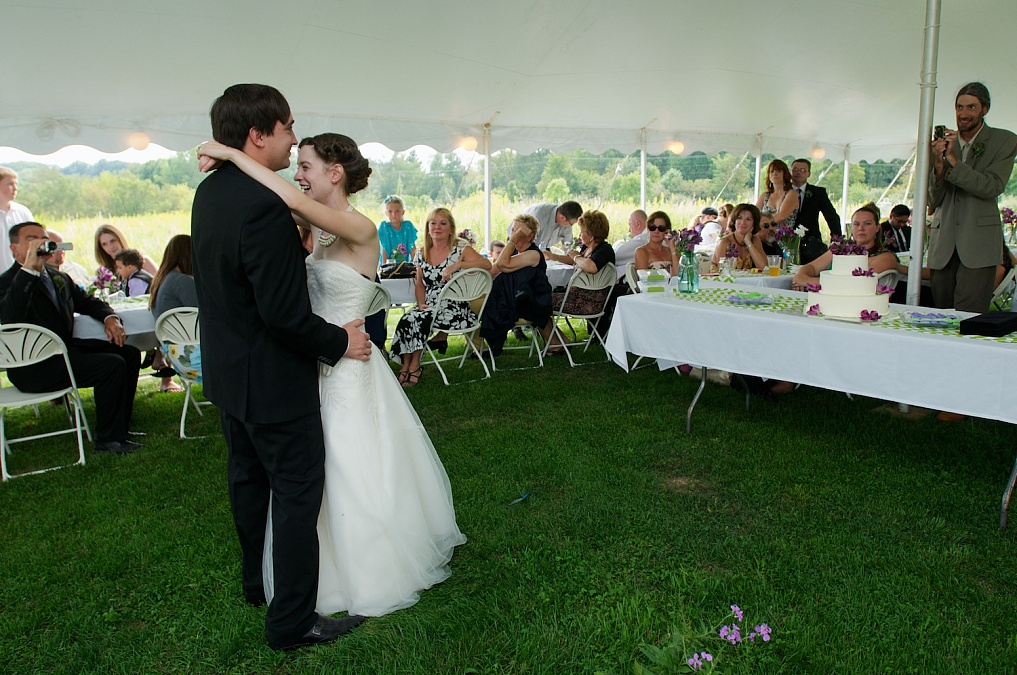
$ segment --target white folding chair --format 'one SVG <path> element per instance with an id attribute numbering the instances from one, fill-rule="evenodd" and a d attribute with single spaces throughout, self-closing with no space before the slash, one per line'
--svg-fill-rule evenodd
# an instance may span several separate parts
<path id="1" fill-rule="evenodd" d="M 486 269 L 470 268 L 456 273 L 443 287 L 434 306 L 434 313 L 446 303 L 464 303 L 469 304 L 478 300 L 482 301 L 478 307 L 474 307 L 475 320 L 464 327 L 454 329 L 441 325 L 436 321 L 432 321 L 430 334 L 425 342 L 425 349 L 432 363 L 437 367 L 445 385 L 450 385 L 441 363 L 458 359 L 460 369 L 471 352 L 477 356 L 486 376 L 482 379 L 490 378 L 491 374 L 483 354 L 473 340 L 474 334 L 479 330 L 484 307 L 490 294 L 492 282 L 490 274 Z M 461 356 L 450 356 L 439 359 L 427 342 L 440 332 L 450 336 L 461 335 L 465 338 L 466 348 Z"/>
<path id="2" fill-rule="evenodd" d="M 1004 310 L 1008 302 L 1012 303 L 1017 283 L 1014 276 L 1017 275 L 1017 266 L 1010 269 L 993 292 L 993 296 L 990 305 L 998 310 Z M 1013 310 L 1011 305 L 1011 312 Z"/>
<path id="3" fill-rule="evenodd" d="M 528 357 L 532 358 L 535 353 L 538 360 L 538 366 L 531 366 L 507 369 L 502 370 L 525 370 L 544 366 L 543 355 L 543 348 L 537 343 L 540 338 L 540 333 L 538 328 L 533 325 L 530 321 L 523 319 L 518 319 L 514 328 L 530 327 L 531 339 L 529 345 L 509 346 L 503 347 L 503 352 L 507 351 L 528 350 Z M 497 372 L 497 368 L 494 356 L 492 353 L 491 362 L 493 372 Z"/>
<path id="4" fill-rule="evenodd" d="M 0 368 L 7 369 L 29 366 L 56 356 L 62 357 L 69 379 L 69 386 L 49 392 L 35 393 L 24 392 L 14 386 L 0 389 L 0 470 L 3 482 L 15 476 L 31 475 L 78 464 L 85 465 L 85 456 L 82 435 L 82 428 L 91 442 L 91 435 L 86 422 L 83 406 L 77 387 L 65 344 L 55 333 L 37 325 L 15 323 L 0 326 Z M 76 433 L 79 459 L 73 463 L 15 474 L 8 472 L 7 459 L 12 444 L 69 433 Z M 63 399 L 72 415 L 71 426 L 65 429 L 12 439 L 8 438 L 6 427 L 6 413 L 8 408 L 33 405 L 56 399 Z"/>
<path id="5" fill-rule="evenodd" d="M 629 262 L 626 266 L 625 280 L 630 290 L 633 294 L 637 294 L 640 292 L 638 282 L 638 274 L 635 268 L 634 262 Z"/>
<path id="6" fill-rule="evenodd" d="M 593 320 L 603 316 L 610 296 L 610 290 L 618 280 L 614 263 L 607 263 L 595 274 L 579 271 L 568 282 L 561 306 L 555 309 L 551 319 L 552 332 L 544 346 L 545 357 L 553 336 L 557 334 L 571 366 L 577 365 L 572 356 L 570 347 L 558 325 L 558 319 L 564 318 L 573 336 L 572 348 L 584 344 L 584 353 L 592 344 L 595 337 L 603 346 L 604 340 Z M 591 314 L 577 314 L 564 311 L 570 296 L 576 288 L 592 291 L 604 291 L 604 299 L 598 311 Z M 571 323 L 571 319 L 586 320 L 590 329 L 586 339 L 579 342 L 577 332 Z M 610 361 L 610 355 L 605 354 L 607 360 Z"/>
<path id="7" fill-rule="evenodd" d="M 896 288 L 899 278 L 899 274 L 897 270 L 893 269 L 888 269 L 876 276 L 877 285 L 881 285 Z"/>
<path id="8" fill-rule="evenodd" d="M 199 345 L 199 336 L 198 309 L 194 307 L 180 307 L 166 311 L 160 315 L 155 325 L 155 334 L 160 343 L 167 343 L 181 347 Z M 179 427 L 179 435 L 181 439 L 188 438 L 185 433 L 186 418 L 188 410 L 188 403 L 192 404 L 199 415 L 203 415 L 200 407 L 210 405 L 211 401 L 198 401 L 192 390 L 192 385 L 201 383 L 201 375 L 200 370 L 190 369 L 176 373 L 184 386 L 185 396 Z"/>

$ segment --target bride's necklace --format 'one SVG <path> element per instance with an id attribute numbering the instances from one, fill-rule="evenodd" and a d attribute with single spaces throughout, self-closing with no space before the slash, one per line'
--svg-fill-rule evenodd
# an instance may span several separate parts
<path id="1" fill-rule="evenodd" d="M 320 230 L 318 237 L 318 243 L 323 247 L 329 247 L 338 239 L 338 235 L 326 233 L 324 230 Z M 351 203 L 344 211 L 353 213 L 354 209 Z"/>

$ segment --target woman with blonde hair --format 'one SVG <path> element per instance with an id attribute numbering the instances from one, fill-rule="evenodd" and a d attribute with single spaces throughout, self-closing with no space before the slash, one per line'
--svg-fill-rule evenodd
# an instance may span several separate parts
<path id="1" fill-rule="evenodd" d="M 464 269 L 472 268 L 491 269 L 491 262 L 457 237 L 454 217 L 448 208 L 438 207 L 427 216 L 423 247 L 414 260 L 416 267 L 416 308 L 408 311 L 401 317 L 391 343 L 391 353 L 402 357 L 402 367 L 399 374 L 399 382 L 405 387 L 416 386 L 421 375 L 420 357 L 433 326 L 449 329 L 461 328 L 475 321 L 476 316 L 466 303 L 446 303 L 441 306 L 436 306 L 441 290 L 454 274 Z M 447 348 L 447 341 L 431 344 L 443 354 Z"/>

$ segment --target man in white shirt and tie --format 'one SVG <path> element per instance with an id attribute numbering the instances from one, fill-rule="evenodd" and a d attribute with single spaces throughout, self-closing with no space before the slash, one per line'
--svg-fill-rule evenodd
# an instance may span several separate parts
<path id="1" fill-rule="evenodd" d="M 888 248 L 895 253 L 909 253 L 911 242 L 911 210 L 905 204 L 898 204 L 892 208 L 887 220 L 882 224 L 883 236 Z"/>
<path id="2" fill-rule="evenodd" d="M 811 262 L 827 251 L 827 247 L 822 238 L 819 226 L 819 214 L 822 213 L 832 236 L 838 236 L 842 234 L 840 217 L 830 201 L 827 191 L 823 188 L 806 182 L 811 175 L 811 161 L 804 158 L 798 158 L 791 164 L 792 184 L 799 197 L 799 206 L 795 223 L 806 227 L 806 232 L 800 245 L 800 258 L 802 265 Z"/>

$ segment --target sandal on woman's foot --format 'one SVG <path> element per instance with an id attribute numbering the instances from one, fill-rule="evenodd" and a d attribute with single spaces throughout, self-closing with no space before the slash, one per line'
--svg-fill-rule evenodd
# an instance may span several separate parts
<path id="1" fill-rule="evenodd" d="M 183 387 L 171 381 L 171 382 L 161 385 L 160 391 L 164 393 L 180 393 L 184 391 Z"/>
<path id="2" fill-rule="evenodd" d="M 402 386 L 406 388 L 414 386 L 418 384 L 420 377 L 422 373 L 422 367 L 418 367 L 417 369 L 412 371 L 408 371 L 405 378 L 402 383 Z"/>
<path id="3" fill-rule="evenodd" d="M 406 379 L 409 374 L 409 371 L 399 371 L 397 379 L 400 384 L 401 384 L 405 383 Z"/>

